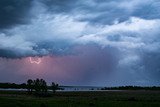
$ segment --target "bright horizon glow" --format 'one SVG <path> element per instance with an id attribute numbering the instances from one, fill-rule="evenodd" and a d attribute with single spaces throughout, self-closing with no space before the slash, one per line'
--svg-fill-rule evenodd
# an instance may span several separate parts
<path id="1" fill-rule="evenodd" d="M 40 64 L 41 62 L 41 58 L 38 58 L 38 60 L 33 60 L 32 57 L 29 57 L 30 64 L 31 63 Z"/>

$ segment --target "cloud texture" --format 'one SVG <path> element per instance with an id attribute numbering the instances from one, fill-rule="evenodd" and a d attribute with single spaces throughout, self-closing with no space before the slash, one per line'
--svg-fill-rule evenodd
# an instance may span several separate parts
<path id="1" fill-rule="evenodd" d="M 103 85 L 102 81 L 112 81 L 111 83 L 116 85 L 119 84 L 135 84 L 142 85 L 151 84 L 157 85 L 160 81 L 159 77 L 160 73 L 160 30 L 160 4 L 159 0 L 147 0 L 143 1 L 137 0 L 79 0 L 76 1 L 72 0 L 24 0 L 23 1 L 17 0 L 1 0 L 0 5 L 0 57 L 10 59 L 24 58 L 32 56 L 55 56 L 60 57 L 77 56 L 77 59 L 83 59 L 83 52 L 87 52 L 85 60 L 90 60 L 92 61 L 85 64 L 88 66 L 81 68 L 77 68 L 77 71 L 83 71 L 84 80 L 83 83 L 92 78 L 91 81 L 98 74 L 107 74 L 104 72 L 114 72 L 111 76 L 103 79 L 97 84 Z M 94 62 L 99 61 L 99 58 L 103 61 L 98 65 L 94 64 L 88 54 L 98 57 L 98 59 L 94 58 Z M 94 66 L 98 67 L 91 70 L 96 74 L 87 77 L 91 72 L 90 66 Z M 109 55 L 111 53 L 110 60 L 106 62 L 105 58 Z M 93 53 L 89 53 L 88 50 L 93 50 Z M 114 77 L 118 82 L 113 82 Z M 122 80 L 126 82 L 121 82 Z"/>

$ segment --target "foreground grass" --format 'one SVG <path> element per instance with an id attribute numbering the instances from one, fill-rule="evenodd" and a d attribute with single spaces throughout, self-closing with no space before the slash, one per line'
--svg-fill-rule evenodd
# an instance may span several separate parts
<path id="1" fill-rule="evenodd" d="M 29 95 L 25 92 L 4 91 L 3 91 L 0 91 L 0 107 L 129 107 L 160 107 L 160 91 L 113 91 L 93 92 L 58 92 L 51 97 L 43 98 L 37 97 L 30 95 Z"/>

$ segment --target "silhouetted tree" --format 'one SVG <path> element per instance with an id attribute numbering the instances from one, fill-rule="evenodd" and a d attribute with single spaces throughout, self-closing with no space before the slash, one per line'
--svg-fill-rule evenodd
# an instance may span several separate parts
<path id="1" fill-rule="evenodd" d="M 32 93 L 33 89 L 33 80 L 29 79 L 27 81 L 27 88 L 29 93 Z"/>
<path id="2" fill-rule="evenodd" d="M 28 86 L 24 83 L 23 83 L 19 85 L 18 84 L 18 88 L 24 89 L 28 88 L 25 86 Z"/>
<path id="3" fill-rule="evenodd" d="M 27 88 L 29 93 L 33 93 L 32 92 L 34 89 L 34 94 L 37 96 L 43 97 L 50 96 L 50 95 L 51 94 L 47 93 L 49 87 L 50 90 L 51 88 L 54 94 L 56 90 L 59 89 L 59 85 L 54 83 L 53 81 L 51 85 L 52 86 L 47 86 L 47 84 L 45 80 L 37 78 L 38 79 L 34 80 L 29 79 L 27 82 Z M 23 84 L 22 86 L 24 87 L 26 85 Z"/>
<path id="4" fill-rule="evenodd" d="M 37 78 L 37 79 L 33 81 L 34 85 L 34 89 L 36 93 L 46 93 L 47 91 L 47 83 L 44 81 L 46 80 L 40 79 Z"/>
<path id="5" fill-rule="evenodd" d="M 38 92 L 36 93 L 40 92 L 41 88 L 40 87 L 40 80 L 37 78 L 38 79 L 34 80 L 34 86 L 35 92 Z"/>
<path id="6" fill-rule="evenodd" d="M 46 93 L 48 88 L 47 87 L 47 82 L 46 84 L 45 80 L 41 79 L 40 82 L 41 91 Z"/>
<path id="7" fill-rule="evenodd" d="M 52 82 L 51 87 L 51 88 L 53 92 L 54 94 L 58 88 L 59 90 L 59 85 L 54 83 L 55 82 Z"/>

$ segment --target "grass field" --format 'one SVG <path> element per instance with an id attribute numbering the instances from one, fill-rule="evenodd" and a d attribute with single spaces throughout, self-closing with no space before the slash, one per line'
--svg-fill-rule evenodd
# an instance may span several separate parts
<path id="1" fill-rule="evenodd" d="M 43 98 L 32 96 L 34 95 L 29 95 L 25 92 L 7 91 L 0 91 L 0 107 L 160 107 L 160 91 L 114 91 L 86 92 L 58 92 L 54 95 L 52 95 L 52 97 Z"/>

